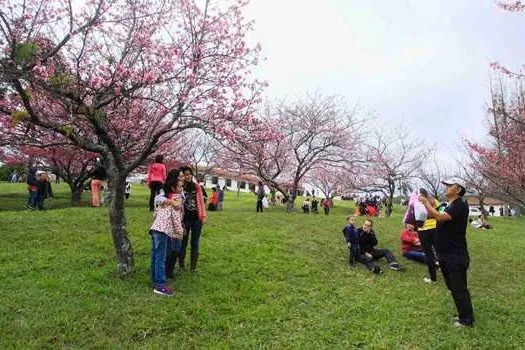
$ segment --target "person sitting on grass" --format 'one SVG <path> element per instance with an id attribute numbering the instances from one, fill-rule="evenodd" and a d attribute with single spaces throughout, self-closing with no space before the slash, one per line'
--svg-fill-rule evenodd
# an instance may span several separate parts
<path id="1" fill-rule="evenodd" d="M 376 274 L 381 274 L 382 272 L 381 268 L 374 262 L 384 257 L 388 263 L 387 267 L 395 271 L 399 271 L 403 270 L 403 267 L 397 263 L 395 258 L 391 251 L 387 249 L 380 249 L 374 248 L 378 243 L 375 233 L 372 229 L 373 221 L 369 219 L 366 219 L 363 224 L 362 228 L 357 229 L 357 234 L 359 238 L 359 246 L 360 254 L 359 261 L 367 267 L 371 271 Z"/>
<path id="2" fill-rule="evenodd" d="M 347 218 L 347 224 L 342 231 L 348 246 L 349 252 L 349 259 L 348 261 L 350 265 L 355 265 L 359 260 L 360 253 L 359 252 L 359 237 L 356 230 L 355 226 L 356 220 L 354 216 L 349 215 Z"/>
<path id="3" fill-rule="evenodd" d="M 418 233 L 415 229 L 414 223 L 407 223 L 404 230 L 402 231 L 400 239 L 401 240 L 403 256 L 408 259 L 423 263 L 426 263 L 426 256 L 421 244 Z"/>
<path id="4" fill-rule="evenodd" d="M 479 229 L 489 229 L 493 227 L 489 224 L 488 223 L 482 215 L 479 215 L 477 220 L 470 223 L 473 225 L 473 226 Z"/>

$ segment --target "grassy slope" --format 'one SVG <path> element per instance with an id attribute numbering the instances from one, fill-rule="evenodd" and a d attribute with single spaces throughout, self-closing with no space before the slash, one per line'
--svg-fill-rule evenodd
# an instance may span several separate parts
<path id="1" fill-rule="evenodd" d="M 472 260 L 469 279 L 477 320 L 475 329 L 457 330 L 450 325 L 449 318 L 455 311 L 452 300 L 441 279 L 436 287 L 424 284 L 425 266 L 399 258 L 408 271 L 399 273 L 388 270 L 381 276 L 374 276 L 362 267 L 350 268 L 346 265 L 347 254 L 341 232 L 345 215 L 352 211 L 351 202 L 337 202 L 332 215 L 285 214 L 281 208 L 273 208 L 262 214 L 256 215 L 253 195 L 244 195 L 238 200 L 234 193 L 227 193 L 224 213 L 212 212 L 203 232 L 199 274 L 183 273 L 175 284 L 176 298 L 155 297 L 149 287 L 150 238 L 147 232 L 152 217 L 147 210 L 146 189 L 136 185 L 128 207 L 129 229 L 134 246 L 137 270 L 132 277 L 122 280 L 115 276 L 114 252 L 108 229 L 107 211 L 103 208 L 69 207 L 66 186 L 57 187 L 59 198 L 46 203 L 51 210 L 31 213 L 22 209 L 25 198 L 24 185 L 0 184 L 0 273 L 2 287 L 0 297 L 0 348 L 110 347 L 179 348 L 394 348 L 517 348 L 525 344 L 524 283 L 525 219 L 493 218 L 496 229 L 487 231 L 469 230 L 469 242 Z M 400 213 L 390 218 L 378 218 L 375 223 L 381 246 L 390 248 L 399 256 Z"/>

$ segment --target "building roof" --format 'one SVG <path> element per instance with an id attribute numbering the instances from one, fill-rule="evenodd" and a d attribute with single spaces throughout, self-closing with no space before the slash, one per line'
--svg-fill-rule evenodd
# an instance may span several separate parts
<path id="1" fill-rule="evenodd" d="M 506 205 L 507 203 L 499 199 L 494 198 L 490 197 L 486 197 L 483 202 L 484 206 L 497 205 Z M 467 196 L 466 199 L 469 205 L 479 205 L 479 198 L 475 196 Z"/>
<path id="2" fill-rule="evenodd" d="M 243 181 L 253 183 L 257 183 L 261 180 L 257 176 L 248 174 L 240 174 L 237 172 L 229 170 L 224 168 L 215 167 L 207 171 L 210 175 L 239 181 Z M 202 171 L 208 170 L 204 167 L 199 167 L 199 170 Z"/>

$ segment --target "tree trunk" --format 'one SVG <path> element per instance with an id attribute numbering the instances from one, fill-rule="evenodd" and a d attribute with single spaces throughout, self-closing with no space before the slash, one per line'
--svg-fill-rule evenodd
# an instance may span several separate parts
<path id="1" fill-rule="evenodd" d="M 120 276 L 124 277 L 133 272 L 134 266 L 134 262 L 132 244 L 128 237 L 127 222 L 124 211 L 125 193 L 125 176 L 116 173 L 112 174 L 108 171 L 108 190 L 107 199 L 111 230 L 114 246 L 116 251 L 117 269 Z"/>
<path id="2" fill-rule="evenodd" d="M 72 204 L 76 204 L 80 203 L 81 199 L 82 191 L 83 191 L 82 184 L 74 183 L 68 183 L 71 193 L 71 202 Z"/>
<path id="3" fill-rule="evenodd" d="M 272 188 L 270 191 L 271 197 L 270 201 L 274 206 L 276 202 L 276 190 Z"/>
<path id="4" fill-rule="evenodd" d="M 385 211 L 385 215 L 386 217 L 390 217 L 393 211 L 393 195 L 391 192 L 388 197 L 386 206 Z"/>

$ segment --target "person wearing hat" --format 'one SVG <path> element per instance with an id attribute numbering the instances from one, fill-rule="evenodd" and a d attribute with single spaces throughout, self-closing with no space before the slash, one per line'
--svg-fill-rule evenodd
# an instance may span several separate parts
<path id="1" fill-rule="evenodd" d="M 446 186 L 445 196 L 449 204 L 442 213 L 438 212 L 426 197 L 420 196 L 419 200 L 425 207 L 430 216 L 435 218 L 437 222 L 436 234 L 434 243 L 440 266 L 446 284 L 451 293 L 459 315 L 453 319 L 454 325 L 460 327 L 469 327 L 473 326 L 474 322 L 473 310 L 470 293 L 467 287 L 467 272 L 470 263 L 470 259 L 467 247 L 466 234 L 466 229 L 468 222 L 469 209 L 468 205 L 462 198 L 466 191 L 466 184 L 462 179 L 456 178 L 450 178 L 441 183 Z"/>

